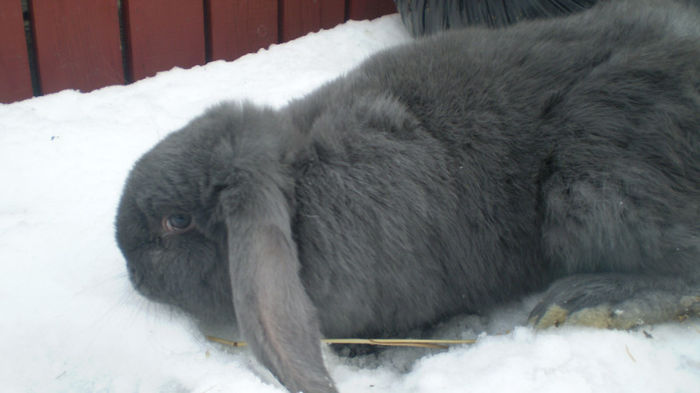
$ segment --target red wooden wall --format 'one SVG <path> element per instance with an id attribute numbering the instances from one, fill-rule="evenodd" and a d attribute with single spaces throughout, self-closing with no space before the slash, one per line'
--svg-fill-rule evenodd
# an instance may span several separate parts
<path id="1" fill-rule="evenodd" d="M 204 10 L 202 0 L 122 0 L 123 7 L 125 32 L 126 36 L 127 64 L 130 79 L 136 80 L 154 75 L 158 71 L 170 69 L 175 65 L 186 68 L 205 63 Z"/>
<path id="2" fill-rule="evenodd" d="M 280 25 L 280 41 L 285 42 L 299 37 L 311 31 L 316 31 L 322 28 L 331 28 L 345 20 L 345 0 L 327 0 L 323 1 L 305 0 L 281 0 L 280 4 L 282 8 L 281 13 L 282 17 Z"/>
<path id="3" fill-rule="evenodd" d="M 394 13 L 397 11 L 393 1 L 379 0 L 348 0 L 348 12 L 347 19 L 361 20 L 366 19 L 372 19 L 384 15 Z"/>
<path id="4" fill-rule="evenodd" d="M 117 3 L 113 1 L 75 0 L 30 0 L 31 19 L 34 21 L 33 26 L 38 73 L 41 89 L 45 94 L 71 88 L 87 91 L 107 85 L 124 83 L 120 46 L 118 12 Z"/>
<path id="5" fill-rule="evenodd" d="M 209 24 L 207 40 L 209 44 L 208 60 L 231 60 L 278 42 L 278 0 L 207 0 L 207 17 Z"/>
<path id="6" fill-rule="evenodd" d="M 32 96 L 32 89 L 27 48 L 23 24 L 21 2 L 0 1 L 0 102 L 7 102 Z"/>
<path id="7" fill-rule="evenodd" d="M 274 43 L 285 42 L 321 28 L 330 28 L 349 19 L 370 19 L 396 11 L 392 0 L 29 0 L 28 19 L 30 34 L 26 37 L 22 12 L 22 0 L 0 0 L 0 104 L 31 97 L 33 92 L 50 93 L 69 88 L 88 91 L 104 86 L 131 82 L 177 66 L 186 68 L 213 60 L 231 60 Z M 36 76 L 33 87 L 32 75 Z"/>

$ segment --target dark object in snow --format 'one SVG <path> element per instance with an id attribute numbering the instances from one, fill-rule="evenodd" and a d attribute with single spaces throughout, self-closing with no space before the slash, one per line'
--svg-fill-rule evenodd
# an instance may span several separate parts
<path id="1" fill-rule="evenodd" d="M 599 1 L 619 1 L 617 0 L 395 0 L 397 9 L 407 30 L 414 36 L 428 35 L 450 29 L 456 29 L 471 26 L 483 26 L 493 28 L 504 27 L 524 20 L 541 19 L 563 16 L 586 10 L 594 5 Z M 700 0 L 679 0 L 680 3 L 691 4 L 695 6 L 700 6 Z"/>
<path id="2" fill-rule="evenodd" d="M 431 34 L 445 30 L 478 25 L 490 27 L 502 27 L 513 24 L 521 20 L 557 17 L 585 10 L 595 4 L 598 0 L 395 0 L 396 5 L 405 26 L 413 36 L 419 36 Z"/>
<path id="3" fill-rule="evenodd" d="M 137 162 L 126 183 L 116 219 L 117 236 L 134 288 L 151 299 L 179 306 L 203 321 L 235 321 L 258 359 L 292 392 L 335 392 L 321 358 L 319 337 L 398 337 L 410 329 L 433 324 L 453 314 L 483 312 L 500 303 L 549 288 L 532 313 L 532 323 L 542 327 L 573 323 L 622 328 L 700 314 L 700 17 L 696 11 L 667 2 L 640 1 L 605 3 L 568 18 L 520 24 L 502 30 L 472 29 L 438 35 L 377 54 L 349 74 L 280 110 L 230 103 L 216 107 L 163 140 Z"/>

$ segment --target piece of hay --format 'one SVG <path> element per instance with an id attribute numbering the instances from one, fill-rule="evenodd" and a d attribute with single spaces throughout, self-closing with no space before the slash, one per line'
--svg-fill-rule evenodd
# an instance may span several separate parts
<path id="1" fill-rule="evenodd" d="M 476 339 L 453 340 L 429 339 L 323 339 L 322 342 L 328 344 L 348 344 L 363 345 L 386 346 L 396 346 L 407 347 L 424 348 L 445 349 L 452 345 L 457 345 L 472 344 L 476 342 Z M 233 341 L 211 336 L 205 336 L 208 340 L 232 347 L 242 347 L 248 344 L 243 341 Z"/>

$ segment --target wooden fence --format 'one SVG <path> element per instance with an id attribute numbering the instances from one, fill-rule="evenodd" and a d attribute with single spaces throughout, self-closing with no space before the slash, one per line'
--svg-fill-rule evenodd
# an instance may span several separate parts
<path id="1" fill-rule="evenodd" d="M 274 43 L 285 42 L 321 28 L 330 28 L 349 19 L 369 19 L 397 11 L 392 0 L 0 0 L 0 102 L 6 103 L 70 88 L 86 91 L 109 85 L 129 83 L 176 66 L 186 68 L 220 59 L 231 60 Z"/>

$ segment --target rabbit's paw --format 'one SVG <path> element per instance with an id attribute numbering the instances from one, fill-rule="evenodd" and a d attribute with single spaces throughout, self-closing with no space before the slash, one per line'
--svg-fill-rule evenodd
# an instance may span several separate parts
<path id="1" fill-rule="evenodd" d="M 615 329 L 629 329 L 644 325 L 683 319 L 694 316 L 700 316 L 700 292 L 667 283 L 644 277 L 617 275 L 586 275 L 571 277 L 557 281 L 546 293 L 544 297 L 530 314 L 529 322 L 539 329 L 567 325 L 575 325 Z"/>

